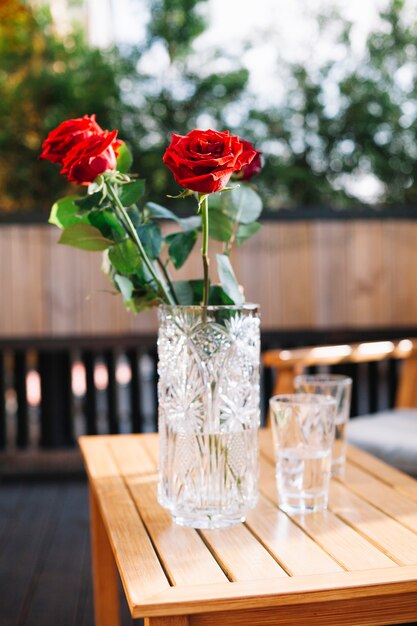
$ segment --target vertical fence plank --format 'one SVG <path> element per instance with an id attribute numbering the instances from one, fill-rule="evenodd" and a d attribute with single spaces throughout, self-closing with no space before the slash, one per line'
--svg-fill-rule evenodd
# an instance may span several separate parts
<path id="1" fill-rule="evenodd" d="M 119 432 L 118 421 L 117 392 L 116 369 L 116 361 L 114 352 L 111 348 L 104 352 L 104 358 L 108 375 L 108 382 L 106 391 L 108 416 L 108 426 L 110 434 L 115 434 Z"/>
<path id="2" fill-rule="evenodd" d="M 138 433 L 143 432 L 144 428 L 141 401 L 141 391 L 139 365 L 139 355 L 138 350 L 134 349 L 127 350 L 126 354 L 131 371 L 131 380 L 129 389 L 130 391 L 130 411 L 132 431 Z"/>
<path id="3" fill-rule="evenodd" d="M 71 356 L 69 350 L 60 350 L 58 351 L 39 351 L 39 372 L 41 379 L 41 446 L 47 448 L 74 445 L 73 430 L 71 372 Z"/>
<path id="4" fill-rule="evenodd" d="M 5 393 L 5 375 L 4 356 L 2 351 L 0 351 L 0 449 L 4 449 L 6 446 L 6 416 Z"/>
<path id="5" fill-rule="evenodd" d="M 273 383 L 272 369 L 270 368 L 262 367 L 261 370 L 260 383 L 261 381 L 261 391 L 260 395 L 261 407 L 261 421 L 262 425 L 266 425 L 266 418 L 268 414 L 269 406 L 269 400 L 272 395 Z"/>
<path id="6" fill-rule="evenodd" d="M 85 369 L 86 385 L 86 391 L 84 399 L 83 407 L 86 423 L 86 431 L 88 435 L 97 435 L 97 396 L 94 378 L 95 355 L 92 350 L 86 350 L 82 352 L 81 358 Z"/>
<path id="7" fill-rule="evenodd" d="M 26 352 L 23 350 L 16 350 L 14 357 L 14 386 L 16 394 L 17 406 L 17 446 L 20 448 L 25 448 L 28 444 L 28 406 L 26 388 L 26 372 L 27 368 L 26 359 Z"/>
<path id="8" fill-rule="evenodd" d="M 388 399 L 389 407 L 393 407 L 395 404 L 397 385 L 398 387 L 398 380 L 400 363 L 397 359 L 393 359 L 389 361 L 388 370 L 389 374 L 388 375 Z"/>
<path id="9" fill-rule="evenodd" d="M 378 362 L 370 362 L 368 365 L 368 378 L 369 400 L 369 410 L 372 414 L 378 410 Z"/>

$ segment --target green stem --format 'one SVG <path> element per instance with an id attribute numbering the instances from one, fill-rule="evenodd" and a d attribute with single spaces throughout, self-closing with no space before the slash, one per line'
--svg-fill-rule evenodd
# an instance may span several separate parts
<path id="1" fill-rule="evenodd" d="M 106 180 L 105 183 L 110 196 L 114 202 L 116 209 L 123 221 L 126 225 L 130 234 L 136 245 L 143 262 L 147 268 L 155 282 L 162 298 L 167 304 L 175 304 L 173 298 L 159 278 L 152 263 L 151 263 L 135 228 L 131 220 L 116 191 L 109 180 Z"/>
<path id="2" fill-rule="evenodd" d="M 201 251 L 202 255 L 204 277 L 203 300 L 202 302 L 203 306 L 207 306 L 209 298 L 209 260 L 208 253 L 209 231 L 209 224 L 208 201 L 208 195 L 205 195 L 201 202 L 202 228 L 202 247 Z"/>

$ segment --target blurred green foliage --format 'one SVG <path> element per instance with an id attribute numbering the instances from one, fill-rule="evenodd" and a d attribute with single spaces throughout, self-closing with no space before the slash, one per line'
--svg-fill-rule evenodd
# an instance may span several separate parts
<path id="1" fill-rule="evenodd" d="M 50 131 L 65 119 L 95 113 L 100 126 L 110 129 L 118 128 L 120 137 L 127 142 L 134 156 L 134 168 L 147 179 L 148 196 L 160 200 L 175 189 L 171 174 L 162 163 L 162 156 L 173 131 L 185 133 L 198 125 L 198 117 L 204 111 L 218 128 L 225 127 L 223 112 L 227 104 L 238 98 L 248 79 L 248 72 L 240 68 L 227 73 L 202 73 L 201 66 L 191 67 L 188 53 L 194 38 L 204 30 L 205 22 L 198 9 L 203 0 L 156 0 L 151 3 L 151 15 L 147 39 L 141 47 L 119 50 L 115 48 L 103 51 L 89 46 L 81 28 L 75 27 L 69 36 L 58 35 L 47 6 L 36 10 L 21 0 L 4 0 L 0 7 L 0 206 L 3 211 L 47 210 L 56 198 L 68 192 L 68 185 L 57 169 L 38 159 L 42 141 Z M 158 43 L 168 50 L 170 61 L 170 73 L 178 78 L 170 86 L 137 69 L 140 58 Z"/>
<path id="2" fill-rule="evenodd" d="M 100 50 L 89 47 L 80 27 L 65 37 L 57 33 L 47 7 L 35 10 L 22 0 L 4 0 L 0 5 L 0 204 L 2 211 L 48 210 L 53 200 L 69 190 L 57 169 L 37 159 L 41 144 L 48 132 L 66 118 L 96 113 L 98 122 L 105 128 L 119 128 L 119 136 L 127 142 L 134 156 L 134 170 L 147 180 L 147 197 L 160 202 L 177 188 L 161 159 L 172 132 L 184 134 L 194 127 L 228 129 L 250 140 L 264 152 L 266 166 L 256 182 L 267 208 L 322 206 L 345 207 L 359 204 L 348 182 L 369 173 L 381 182 L 380 204 L 417 205 L 417 22 L 408 15 L 405 0 L 389 0 L 367 41 L 365 54 L 358 60 L 352 52 L 352 25 L 334 13 L 320 18 L 323 38 L 327 29 L 338 32 L 338 57 L 317 67 L 286 66 L 286 94 L 284 103 L 262 109 L 247 90 L 248 72 L 236 58 L 216 49 L 195 52 L 193 42 L 208 27 L 204 14 L 208 0 L 150 0 L 146 38 L 139 46 Z M 271 83 L 271 91 L 280 89 L 278 84 Z M 158 68 L 161 57 L 165 66 Z"/>
<path id="3" fill-rule="evenodd" d="M 372 32 L 367 37 L 364 56 L 356 60 L 353 53 L 351 24 L 334 13 L 322 19 L 322 37 L 326 37 L 327 29 L 340 32 L 337 39 L 337 58 L 310 70 L 295 64 L 289 67 L 285 105 L 261 111 L 251 110 L 250 117 L 255 125 L 258 145 L 268 142 L 271 153 L 268 157 L 268 166 L 262 174 L 262 191 L 270 207 L 288 206 L 293 207 L 320 206 L 345 207 L 359 204 L 346 182 L 368 174 L 380 181 L 381 191 L 376 203 L 417 207 L 417 22 L 410 6 L 405 0 L 389 0 Z"/>
<path id="4" fill-rule="evenodd" d="M 119 125 L 121 118 L 119 79 L 132 69 L 129 60 L 124 59 L 115 51 L 103 52 L 89 47 L 81 30 L 74 29 L 71 35 L 63 38 L 56 33 L 48 8 L 44 8 L 34 12 L 25 4 L 16 0 L 4 0 L 0 5 L 0 206 L 3 211 L 48 210 L 53 199 L 66 192 L 68 186 L 56 168 L 50 168 L 42 161 L 38 160 L 41 144 L 47 133 L 65 119 L 95 112 L 103 127 Z"/>

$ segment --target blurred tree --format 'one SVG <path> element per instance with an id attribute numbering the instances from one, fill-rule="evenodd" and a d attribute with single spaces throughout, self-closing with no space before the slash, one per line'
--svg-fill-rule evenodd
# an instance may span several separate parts
<path id="1" fill-rule="evenodd" d="M 131 55 L 139 58 L 138 73 L 135 78 L 127 83 L 124 94 L 125 101 L 130 102 L 130 113 L 124 116 L 124 130 L 128 132 L 138 171 L 146 178 L 149 195 L 160 200 L 165 199 L 166 194 L 173 192 L 173 181 L 171 173 L 162 163 L 162 156 L 171 138 L 171 133 L 185 134 L 192 129 L 213 127 L 222 130 L 229 128 L 228 117 L 230 111 L 241 98 L 248 80 L 248 71 L 242 68 L 239 60 L 230 57 L 226 59 L 221 51 L 215 49 L 196 54 L 193 50 L 194 40 L 206 30 L 207 24 L 203 11 L 208 0 L 151 0 L 147 39 L 143 47 L 132 51 Z M 151 58 L 157 52 L 161 65 L 159 70 L 152 65 L 150 72 L 142 69 L 141 59 Z M 229 71 L 217 71 L 216 59 L 222 59 L 222 67 L 229 66 Z"/>
<path id="2" fill-rule="evenodd" d="M 128 72 L 134 71 L 129 60 L 124 59 L 115 51 L 103 52 L 88 47 L 81 29 L 76 29 L 64 38 L 56 34 L 48 8 L 33 11 L 26 3 L 15 0 L 4 0 L 0 5 L 0 204 L 3 211 L 48 210 L 52 199 L 66 192 L 64 179 L 38 159 L 41 144 L 47 133 L 64 119 L 94 112 L 103 126 L 117 126 L 123 113 L 119 95 L 119 79 Z"/>
<path id="3" fill-rule="evenodd" d="M 162 163 L 162 155 L 173 131 L 185 132 L 198 125 L 203 113 L 207 122 L 221 128 L 225 126 L 224 119 L 228 106 L 239 98 L 248 78 L 248 72 L 237 67 L 235 71 L 215 73 L 207 72 L 188 54 L 195 39 L 207 26 L 200 10 L 206 0 L 155 0 L 150 3 L 151 15 L 147 39 L 141 47 L 119 50 L 115 48 L 104 51 L 89 47 L 81 28 L 75 27 L 71 34 L 64 36 L 57 34 L 48 7 L 34 8 L 22 0 L 4 0 L 0 5 L 0 203 L 2 211 L 47 210 L 54 199 L 67 191 L 64 179 L 38 158 L 42 141 L 49 131 L 65 119 L 95 112 L 102 128 L 119 128 L 119 136 L 127 141 L 133 151 L 137 170 L 148 180 L 148 193 L 161 200 L 173 187 L 172 177 Z M 156 47 L 166 51 L 168 62 L 162 81 L 152 72 L 141 71 L 140 64 L 145 55 L 151 55 Z"/>
<path id="4" fill-rule="evenodd" d="M 417 205 L 417 22 L 409 17 L 405 0 L 389 0 L 368 40 L 364 57 L 356 61 L 352 45 L 351 24 L 336 13 L 317 18 L 322 25 L 322 37 L 326 38 L 326 28 L 339 33 L 337 45 L 345 54 L 318 66 L 280 65 L 280 74 L 285 73 L 286 98 L 283 105 L 262 109 L 247 89 L 248 73 L 238 58 L 220 50 L 196 48 L 195 42 L 207 27 L 205 12 L 208 0 L 148 0 L 149 17 L 146 36 L 141 46 L 102 51 L 88 46 L 81 27 L 64 36 L 57 33 L 47 7 L 34 10 L 25 0 L 3 0 L 0 4 L 0 204 L 1 210 L 47 210 L 52 200 L 66 191 L 64 179 L 37 158 L 43 137 L 63 119 L 94 112 L 104 128 L 117 128 L 134 153 L 136 171 L 147 180 L 148 195 L 161 202 L 167 193 L 176 192 L 171 175 L 160 160 L 173 132 L 184 134 L 194 127 L 228 129 L 253 141 L 268 163 L 256 182 L 268 208 L 322 206 L 345 207 L 359 204 L 355 182 L 371 180 L 380 190 L 377 203 Z"/>
<path id="5" fill-rule="evenodd" d="M 269 164 L 260 177 L 261 186 L 270 208 L 320 206 L 346 207 L 359 204 L 355 193 L 355 182 L 361 179 L 364 185 L 369 180 L 381 189 L 376 200 L 377 204 L 417 205 L 417 22 L 409 16 L 410 6 L 403 0 L 389 0 L 386 9 L 380 13 L 380 24 L 368 35 L 365 55 L 355 63 L 352 47 L 351 24 L 335 13 L 322 20 L 325 39 L 325 28 L 336 24 L 339 32 L 337 46 L 345 48 L 342 60 L 333 60 L 311 70 L 294 64 L 288 68 L 288 89 L 284 106 L 261 111 L 252 109 L 250 116 L 255 129 L 260 147 L 265 144 L 271 153 L 268 158 Z"/>

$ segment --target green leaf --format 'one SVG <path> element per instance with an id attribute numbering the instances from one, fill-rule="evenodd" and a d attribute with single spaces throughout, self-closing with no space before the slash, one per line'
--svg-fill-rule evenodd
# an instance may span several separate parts
<path id="1" fill-rule="evenodd" d="M 180 304 L 185 305 L 200 305 L 203 298 L 203 280 L 199 279 L 198 280 L 184 281 L 175 281 L 173 284 L 176 296 Z M 218 285 L 214 285 L 209 287 L 209 304 L 214 305 L 227 305 L 234 304 L 234 301 L 227 295 L 222 287 Z"/>
<path id="2" fill-rule="evenodd" d="M 119 274 L 115 274 L 114 278 L 114 282 L 120 291 L 122 295 L 125 302 L 127 302 L 131 300 L 134 289 L 134 286 L 131 280 L 128 278 Z"/>
<path id="3" fill-rule="evenodd" d="M 201 224 L 201 216 L 193 216 L 186 218 L 180 218 L 174 213 L 170 210 L 156 203 L 152 202 L 148 202 L 145 207 L 148 211 L 151 216 L 156 219 L 161 219 L 172 220 L 179 224 L 183 230 L 192 230 L 200 228 Z"/>
<path id="4" fill-rule="evenodd" d="M 181 268 L 187 259 L 193 248 L 197 240 L 198 234 L 196 230 L 181 232 L 168 235 L 165 239 L 168 246 L 169 255 L 176 269 Z"/>
<path id="5" fill-rule="evenodd" d="M 103 236 L 117 242 L 126 238 L 126 232 L 114 213 L 109 210 L 104 210 L 102 211 L 93 211 L 89 213 L 88 220 L 92 225 L 99 229 Z"/>
<path id="6" fill-rule="evenodd" d="M 91 251 L 101 251 L 106 249 L 115 242 L 112 241 L 102 236 L 102 235 L 98 229 L 88 224 L 73 224 L 64 229 L 58 243 L 72 246 L 81 249 Z"/>
<path id="7" fill-rule="evenodd" d="M 194 300 L 193 296 L 194 294 L 193 289 L 189 281 L 174 281 L 173 286 L 176 297 L 180 305 L 194 305 Z"/>
<path id="8" fill-rule="evenodd" d="M 78 215 L 79 209 L 75 201 L 79 198 L 76 196 L 67 196 L 55 202 L 52 207 L 49 219 L 49 223 L 53 224 L 62 229 L 74 224 L 88 223 L 88 219 L 87 216 Z"/>
<path id="9" fill-rule="evenodd" d="M 217 285 L 212 285 L 209 290 L 209 301 L 210 305 L 233 305 L 234 301 L 230 298 L 221 286 Z"/>
<path id="10" fill-rule="evenodd" d="M 108 253 L 109 259 L 116 270 L 122 274 L 133 274 L 138 268 L 140 261 L 137 249 L 132 240 L 127 239 L 121 243 L 111 246 Z"/>
<path id="11" fill-rule="evenodd" d="M 145 189 L 145 180 L 136 180 L 125 184 L 120 187 L 119 193 L 119 197 L 121 202 L 123 206 L 128 207 L 135 203 L 143 196 Z"/>
<path id="12" fill-rule="evenodd" d="M 103 208 L 108 205 L 107 199 L 103 195 L 102 190 L 86 195 L 85 196 L 77 199 L 76 202 L 79 211 L 89 211 L 93 209 L 99 209 Z"/>
<path id="13" fill-rule="evenodd" d="M 146 223 L 139 226 L 136 230 L 148 256 L 152 259 L 156 259 L 159 255 L 161 248 L 163 240 L 161 233 L 160 228 L 157 224 L 150 223 Z"/>
<path id="14" fill-rule="evenodd" d="M 143 222 L 143 218 L 140 211 L 139 211 L 137 207 L 132 206 L 126 209 L 126 210 L 135 228 L 139 227 Z"/>
<path id="15" fill-rule="evenodd" d="M 129 150 L 126 145 L 127 144 L 122 144 L 118 149 L 117 165 L 116 166 L 117 170 L 122 173 L 128 173 L 133 162 L 133 158 Z"/>
<path id="16" fill-rule="evenodd" d="M 229 241 L 232 235 L 233 231 L 233 221 L 226 215 L 220 211 L 216 210 L 212 211 L 211 212 L 209 207 L 209 237 L 217 241 L 225 242 Z"/>
<path id="17" fill-rule="evenodd" d="M 258 222 L 253 222 L 250 224 L 240 224 L 237 230 L 236 238 L 236 242 L 238 246 L 242 245 L 246 241 L 259 231 L 262 226 L 262 224 Z"/>
<path id="18" fill-rule="evenodd" d="M 240 291 L 239 286 L 228 256 L 227 255 L 217 254 L 216 256 L 218 273 L 222 287 L 227 295 L 233 300 L 234 304 L 239 305 L 244 304 L 244 297 Z"/>
<path id="19" fill-rule="evenodd" d="M 241 184 L 240 186 L 224 197 L 222 205 L 224 213 L 225 213 L 233 220 L 244 224 L 248 224 L 257 220 L 262 211 L 262 201 L 259 195 L 247 184 Z"/>
<path id="20" fill-rule="evenodd" d="M 127 308 L 135 313 L 139 313 L 146 310 L 150 310 L 162 302 L 160 298 L 154 291 L 150 291 L 146 294 L 142 295 L 142 294 L 138 297 L 133 297 L 130 303 L 125 303 Z"/>
<path id="21" fill-rule="evenodd" d="M 192 302 L 197 305 L 201 304 L 201 303 L 203 299 L 204 281 L 201 279 L 197 279 L 193 280 L 190 280 L 189 283 L 193 293 L 193 298 Z"/>
<path id="22" fill-rule="evenodd" d="M 136 271 L 136 275 L 139 280 L 140 284 L 143 288 L 148 289 L 151 287 L 156 290 L 157 288 L 154 278 L 145 264 L 141 261 Z"/>

